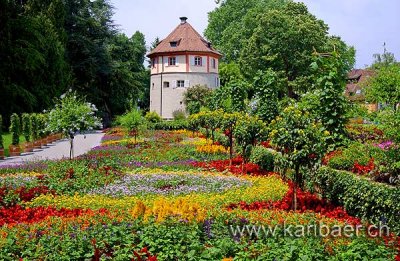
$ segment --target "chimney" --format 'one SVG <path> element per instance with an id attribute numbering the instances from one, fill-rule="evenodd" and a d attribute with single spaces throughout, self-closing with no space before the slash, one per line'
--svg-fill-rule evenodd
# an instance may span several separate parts
<path id="1" fill-rule="evenodd" d="M 180 16 L 181 24 L 185 24 L 186 23 L 188 18 L 186 17 L 181 17 Z"/>

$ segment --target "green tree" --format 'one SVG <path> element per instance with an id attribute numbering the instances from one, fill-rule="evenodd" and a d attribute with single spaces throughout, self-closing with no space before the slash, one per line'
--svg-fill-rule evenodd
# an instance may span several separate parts
<path id="1" fill-rule="evenodd" d="M 332 142 L 341 142 L 345 137 L 345 125 L 348 119 L 347 119 L 346 115 L 349 108 L 349 104 L 344 94 L 346 83 L 347 69 L 340 57 L 340 53 L 335 52 L 322 54 L 318 53 L 314 53 L 314 61 L 311 66 L 311 67 L 315 74 L 315 86 L 318 90 L 320 106 L 317 110 L 317 116 L 321 121 L 327 131 L 331 132 Z"/>
<path id="2" fill-rule="evenodd" d="M 240 55 L 242 49 L 246 42 L 251 36 L 254 30 L 257 26 L 256 22 L 260 14 L 272 9 L 279 8 L 285 4 L 288 0 L 249 0 L 245 1 L 241 0 L 222 0 L 216 2 L 220 6 L 210 13 L 209 14 L 209 24 L 205 31 L 205 35 L 213 44 L 216 48 L 224 54 L 223 60 L 228 63 L 237 61 Z"/>
<path id="3" fill-rule="evenodd" d="M 111 58 L 111 66 L 110 89 L 107 93 L 107 104 L 109 104 L 109 110 L 115 114 L 120 114 L 127 110 L 131 104 L 138 104 L 139 99 L 143 97 L 145 90 L 149 88 L 145 79 L 145 68 L 143 64 L 146 51 L 144 35 L 139 32 L 137 32 L 130 38 L 123 34 L 119 34 L 112 38 L 107 48 Z"/>
<path id="4" fill-rule="evenodd" d="M 48 117 L 47 126 L 45 130 L 54 133 L 62 133 L 70 138 L 70 159 L 74 158 L 73 157 L 73 142 L 76 132 L 82 132 L 95 129 L 96 128 L 101 127 L 101 123 L 99 119 L 95 116 L 95 112 L 97 111 L 96 107 L 92 104 L 86 102 L 81 98 L 77 96 L 76 92 L 68 92 L 60 98 L 54 109 L 50 110 Z"/>
<path id="5" fill-rule="evenodd" d="M 383 66 L 377 71 L 375 76 L 371 77 L 366 83 L 366 97 L 368 101 L 373 102 L 387 104 L 396 111 L 400 102 L 400 64 L 393 64 L 391 65 Z"/>
<path id="6" fill-rule="evenodd" d="M 290 2 L 282 9 L 268 11 L 260 16 L 257 26 L 244 49 L 242 51 L 240 60 L 241 66 L 246 75 L 255 75 L 258 70 L 263 70 L 271 68 L 278 73 L 280 77 L 286 80 L 286 91 L 288 96 L 292 98 L 297 97 L 295 91 L 305 86 L 301 83 L 308 80 L 306 78 L 309 74 L 309 66 L 312 61 L 312 55 L 314 48 L 321 49 L 328 40 L 328 27 L 325 23 L 309 13 L 306 6 L 301 3 Z"/>
<path id="7" fill-rule="evenodd" d="M 11 122 L 10 128 L 10 132 L 12 135 L 12 145 L 16 146 L 19 145 L 20 141 L 21 125 L 20 118 L 17 113 L 13 113 L 11 116 L 10 122 Z"/>
<path id="8" fill-rule="evenodd" d="M 303 178 L 304 174 L 301 170 L 301 168 L 307 169 L 307 173 L 309 173 L 311 168 L 317 163 L 319 162 L 326 151 L 326 139 L 329 135 L 329 131 L 324 131 L 322 124 L 314 120 L 307 111 L 301 110 L 294 106 L 289 106 L 274 120 L 270 123 L 270 132 L 269 136 L 273 145 L 277 147 L 283 158 L 281 165 L 284 169 L 293 169 L 294 173 L 293 180 L 294 184 L 293 207 L 295 211 L 297 207 L 297 189 L 303 187 Z"/>
<path id="9" fill-rule="evenodd" d="M 219 64 L 219 75 L 221 83 L 221 86 L 225 86 L 229 84 L 231 82 L 237 80 L 244 80 L 244 78 L 241 72 L 240 68 L 238 64 L 233 62 L 227 63 L 223 63 L 223 62 Z"/>
<path id="10" fill-rule="evenodd" d="M 141 127 L 144 127 L 145 122 L 143 117 L 140 111 L 136 109 L 131 109 L 130 111 L 121 116 L 117 117 L 117 122 L 122 126 L 128 130 L 131 136 L 134 136 L 136 142 L 139 132 Z"/>
<path id="11" fill-rule="evenodd" d="M 186 111 L 190 114 L 195 114 L 199 112 L 202 107 L 206 107 L 209 99 L 210 98 L 212 94 L 212 90 L 206 86 L 204 85 L 196 85 L 194 86 L 189 88 L 184 92 L 183 97 L 183 101 L 186 107 Z"/>
<path id="12" fill-rule="evenodd" d="M 53 101 L 53 97 L 61 94 L 70 81 L 70 72 L 67 64 L 65 60 L 65 50 L 62 36 L 59 35 L 59 30 L 53 22 L 54 17 L 50 17 L 46 9 L 38 11 L 31 8 L 31 1 L 21 1 L 1 0 L 0 3 L 0 75 L 0 98 L 3 102 L 0 106 L 0 112 L 8 117 L 12 112 L 21 112 L 40 111 L 51 105 Z"/>
<path id="13" fill-rule="evenodd" d="M 22 131 L 25 138 L 26 142 L 30 142 L 31 141 L 32 131 L 32 127 L 31 116 L 29 114 L 25 113 L 23 113 L 22 116 Z"/>
<path id="14" fill-rule="evenodd" d="M 234 128 L 233 132 L 233 136 L 237 145 L 241 148 L 241 154 L 243 158 L 243 162 L 242 169 L 248 161 L 251 154 L 252 147 L 256 146 L 257 142 L 263 141 L 267 136 L 267 125 L 261 120 L 257 117 L 251 116 L 244 113 L 237 121 Z"/>
<path id="15" fill-rule="evenodd" d="M 274 119 L 279 113 L 278 108 L 278 91 L 280 87 L 280 83 L 278 82 L 278 78 L 275 72 L 270 69 L 265 72 L 259 72 L 254 79 L 254 83 L 253 83 L 255 94 L 255 113 L 259 118 L 268 123 Z"/>
<path id="16" fill-rule="evenodd" d="M 396 64 L 396 59 L 393 53 L 392 52 L 388 52 L 386 48 L 386 43 L 384 43 L 384 50 L 383 54 L 378 53 L 373 55 L 374 59 L 374 61 L 372 65 L 371 64 L 371 68 L 375 69 L 379 69 L 383 67 L 386 67 L 391 65 Z"/>

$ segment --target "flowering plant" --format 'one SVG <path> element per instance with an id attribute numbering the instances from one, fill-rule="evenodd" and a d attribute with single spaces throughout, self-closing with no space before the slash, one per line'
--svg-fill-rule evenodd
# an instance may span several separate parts
<path id="1" fill-rule="evenodd" d="M 95 105 L 90 103 L 86 103 L 84 100 L 79 98 L 75 92 L 70 91 L 61 97 L 58 104 L 56 104 L 55 108 L 49 112 L 46 130 L 50 132 L 57 133 L 62 133 L 65 135 L 70 137 L 71 141 L 70 154 L 70 158 L 74 157 L 73 156 L 72 150 L 73 148 L 73 137 L 76 132 L 81 132 L 91 130 L 95 128 L 101 128 L 102 126 L 100 119 L 95 116 L 97 109 Z"/>

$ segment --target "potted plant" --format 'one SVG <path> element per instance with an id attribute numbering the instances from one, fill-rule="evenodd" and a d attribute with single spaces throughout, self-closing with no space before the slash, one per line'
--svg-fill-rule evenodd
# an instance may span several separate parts
<path id="1" fill-rule="evenodd" d="M 0 160 L 4 159 L 4 147 L 2 135 L 2 117 L 0 114 Z"/>
<path id="2" fill-rule="evenodd" d="M 21 150 L 19 145 L 20 141 L 19 137 L 21 128 L 20 127 L 20 119 L 18 115 L 19 114 L 13 113 L 11 116 L 11 120 L 10 131 L 12 135 L 12 143 L 9 147 L 9 150 L 10 156 L 18 156 L 21 154 Z"/>
<path id="3" fill-rule="evenodd" d="M 24 148 L 24 152 L 32 152 L 33 150 L 33 144 L 31 143 L 31 139 L 32 125 L 31 118 L 29 114 L 25 113 L 23 114 L 22 115 L 22 130 L 26 143 L 25 141 Z"/>

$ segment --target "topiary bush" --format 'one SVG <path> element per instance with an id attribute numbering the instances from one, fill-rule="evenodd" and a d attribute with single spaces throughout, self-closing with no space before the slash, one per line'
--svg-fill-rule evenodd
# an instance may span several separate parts
<path id="1" fill-rule="evenodd" d="M 22 114 L 22 130 L 24 137 L 27 143 L 31 141 L 32 129 L 32 123 L 30 115 L 26 113 Z"/>
<path id="2" fill-rule="evenodd" d="M 162 121 L 162 119 L 156 112 L 152 111 L 153 112 L 148 112 L 146 113 L 145 118 L 147 121 L 147 122 L 151 123 L 155 124 L 153 123 L 158 123 Z"/>
<path id="3" fill-rule="evenodd" d="M 255 146 L 252 151 L 250 157 L 250 162 L 254 163 L 260 166 L 261 169 L 268 171 L 273 171 L 274 169 L 274 154 L 269 149 L 264 147 L 265 146 Z"/>
<path id="4" fill-rule="evenodd" d="M 30 115 L 31 125 L 31 136 L 33 141 L 35 141 L 39 139 L 39 124 L 37 114 L 32 114 Z"/>
<path id="5" fill-rule="evenodd" d="M 10 130 L 10 131 L 12 135 L 12 145 L 16 146 L 19 145 L 20 141 L 19 137 L 21 133 L 21 127 L 20 118 L 17 113 L 13 113 L 11 116 L 10 123 L 11 121 Z"/>

